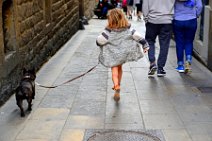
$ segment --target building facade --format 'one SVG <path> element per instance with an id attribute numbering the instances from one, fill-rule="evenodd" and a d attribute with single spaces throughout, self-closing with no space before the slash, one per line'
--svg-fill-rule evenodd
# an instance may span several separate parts
<path id="1" fill-rule="evenodd" d="M 194 46 L 194 53 L 201 62 L 212 71 L 212 1 L 210 0 L 202 0 L 203 2 L 203 10 L 201 16 L 197 19 L 199 19 L 198 28 L 196 34 L 196 36 Z"/>
<path id="2" fill-rule="evenodd" d="M 13 93 L 19 82 L 23 67 L 30 68 L 34 67 L 37 71 L 41 66 L 45 62 L 77 31 L 79 26 L 79 19 L 81 16 L 85 16 L 89 19 L 93 14 L 93 9 L 95 5 L 95 0 L 1 0 L 0 3 L 0 105 L 2 105 Z"/>

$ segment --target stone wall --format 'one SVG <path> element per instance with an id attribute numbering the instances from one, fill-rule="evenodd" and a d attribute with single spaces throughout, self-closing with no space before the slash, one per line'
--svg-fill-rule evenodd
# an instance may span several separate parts
<path id="1" fill-rule="evenodd" d="M 93 0 L 88 0 L 84 2 L 84 6 L 85 12 L 84 13 L 86 14 L 83 14 L 87 17 L 89 17 L 93 16 L 93 9 L 95 6 L 96 5 L 95 0 L 91 1 Z M 92 10 L 91 8 L 92 6 Z"/>
<path id="2" fill-rule="evenodd" d="M 21 73 L 23 67 L 30 68 L 34 67 L 37 71 L 45 61 L 46 62 L 69 38 L 78 30 L 79 24 L 80 1 L 78 0 L 4 0 L 0 2 L 0 105 L 2 105 L 13 93 L 17 85 L 20 80 Z M 93 15 L 92 11 L 94 6 L 95 0 L 81 0 L 84 4 L 83 10 L 83 14 L 89 18 Z"/>

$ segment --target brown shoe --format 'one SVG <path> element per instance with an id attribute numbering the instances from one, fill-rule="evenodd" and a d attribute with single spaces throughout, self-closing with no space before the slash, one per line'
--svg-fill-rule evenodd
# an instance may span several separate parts
<path id="1" fill-rule="evenodd" d="M 120 89 L 120 83 L 119 85 L 114 86 L 113 85 L 112 90 Z"/>

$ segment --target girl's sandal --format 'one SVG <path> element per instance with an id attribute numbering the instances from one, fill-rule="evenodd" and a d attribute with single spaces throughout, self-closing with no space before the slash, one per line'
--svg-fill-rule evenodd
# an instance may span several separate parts
<path id="1" fill-rule="evenodd" d="M 116 91 L 114 95 L 114 99 L 117 103 L 120 99 L 120 93 Z"/>
<path id="2" fill-rule="evenodd" d="M 115 87 L 116 88 L 120 89 L 120 83 L 119 85 L 113 86 L 112 89 L 113 90 L 115 91 Z"/>
<path id="3" fill-rule="evenodd" d="M 120 99 L 120 86 L 114 86 L 115 93 L 113 99 L 114 97 L 114 99 L 117 103 Z"/>

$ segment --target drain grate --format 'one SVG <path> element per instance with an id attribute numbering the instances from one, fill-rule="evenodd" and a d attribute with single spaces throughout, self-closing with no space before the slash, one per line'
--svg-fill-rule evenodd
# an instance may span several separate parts
<path id="1" fill-rule="evenodd" d="M 212 93 L 212 87 L 197 87 L 200 92 L 203 93 Z"/>
<path id="2" fill-rule="evenodd" d="M 158 130 L 156 131 L 157 130 L 142 131 L 134 131 L 116 130 L 87 130 L 85 134 L 84 141 L 165 141 L 163 136 L 162 132 Z"/>

